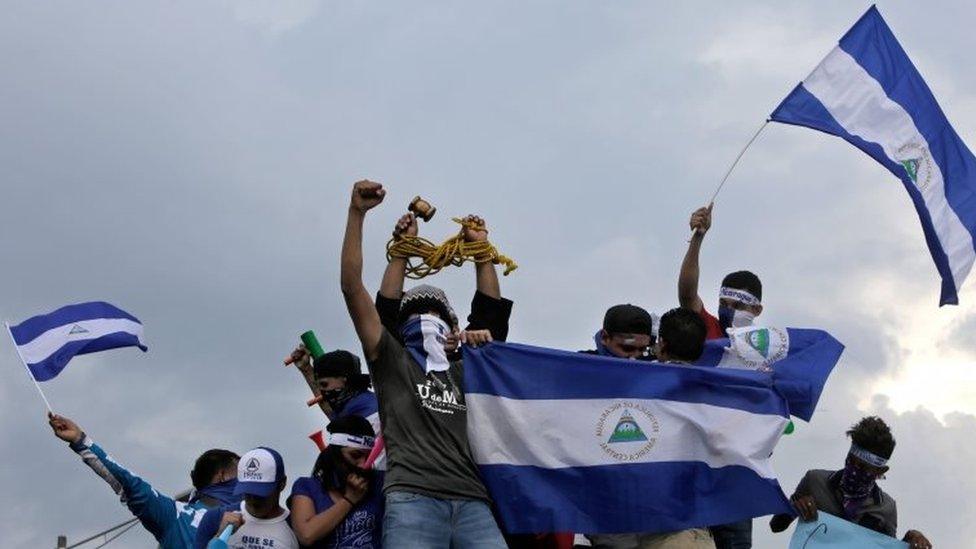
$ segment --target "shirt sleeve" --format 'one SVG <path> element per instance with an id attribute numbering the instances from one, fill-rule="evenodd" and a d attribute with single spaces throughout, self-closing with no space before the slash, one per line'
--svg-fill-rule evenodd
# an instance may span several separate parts
<path id="1" fill-rule="evenodd" d="M 305 496 L 314 501 L 314 498 L 312 494 L 312 487 L 310 484 L 315 481 L 308 477 L 302 477 L 296 480 L 292 488 L 291 496 L 293 497 L 297 495 Z"/>
<path id="2" fill-rule="evenodd" d="M 223 508 L 218 508 L 207 511 L 199 524 L 194 542 L 193 549 L 205 549 L 209 543 L 215 536 L 217 532 L 223 512 Z"/>
<path id="3" fill-rule="evenodd" d="M 105 480 L 127 506 L 132 514 L 138 518 L 144 527 L 158 539 L 162 539 L 168 529 L 177 522 L 177 513 L 175 501 L 169 497 L 158 493 L 150 484 L 126 469 L 116 462 L 87 436 L 83 436 L 81 441 L 69 445 L 95 473 Z"/>
<path id="4" fill-rule="evenodd" d="M 468 317 L 468 330 L 489 330 L 494 340 L 506 341 L 509 329 L 509 321 L 513 305 L 513 301 L 503 298 L 493 298 L 477 290 L 471 302 L 471 312 Z"/>
<path id="5" fill-rule="evenodd" d="M 812 472 L 808 471 L 801 480 L 798 484 L 791 498 L 792 499 L 802 496 L 811 495 L 810 486 L 810 478 Z"/>
<path id="6" fill-rule="evenodd" d="M 703 307 L 702 308 L 699 312 L 699 314 L 706 326 L 706 340 L 719 339 L 727 337 L 727 336 L 722 329 L 717 318 L 710 313 Z"/>
<path id="7" fill-rule="evenodd" d="M 378 293 L 376 295 L 375 306 L 383 326 L 391 333 L 396 333 L 398 328 L 397 321 L 399 314 L 401 299 L 388 298 Z"/>

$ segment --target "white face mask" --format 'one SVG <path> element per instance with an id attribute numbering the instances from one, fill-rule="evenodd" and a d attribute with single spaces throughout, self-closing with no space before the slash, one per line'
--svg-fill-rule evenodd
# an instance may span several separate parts
<path id="1" fill-rule="evenodd" d="M 756 315 L 748 311 L 736 309 L 724 306 L 720 306 L 719 311 L 719 320 L 720 324 L 723 329 L 747 327 L 753 325 Z"/>
<path id="2" fill-rule="evenodd" d="M 735 310 L 732 319 L 732 327 L 737 328 L 751 326 L 754 324 L 755 316 L 753 313 L 743 310 Z"/>

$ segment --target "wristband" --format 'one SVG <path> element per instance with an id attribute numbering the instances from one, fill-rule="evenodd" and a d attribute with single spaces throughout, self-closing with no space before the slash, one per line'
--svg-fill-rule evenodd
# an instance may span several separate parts
<path id="1" fill-rule="evenodd" d="M 68 444 L 70 449 L 76 452 L 83 450 L 91 444 L 87 441 L 87 437 L 86 433 L 82 432 L 77 442 L 69 442 Z"/>
<path id="2" fill-rule="evenodd" d="M 351 507 L 353 507 L 354 508 L 356 504 L 354 502 L 344 495 L 343 494 L 343 499 L 349 503 Z"/>

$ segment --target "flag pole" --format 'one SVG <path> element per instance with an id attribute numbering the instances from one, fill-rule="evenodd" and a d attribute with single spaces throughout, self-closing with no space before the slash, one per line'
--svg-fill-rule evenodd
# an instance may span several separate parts
<path id="1" fill-rule="evenodd" d="M 47 398 L 26 362 L 12 333 L 12 331 L 8 322 L 4 321 L 4 325 L 13 343 L 18 356 L 27 371 L 28 374 L 45 404 L 49 413 L 53 414 L 53 410 Z"/>
<path id="2" fill-rule="evenodd" d="M 726 172 L 718 186 L 707 204 L 712 205 L 720 192 L 729 178 L 732 172 L 737 165 L 744 154 L 755 141 L 771 120 L 767 118 L 752 136 L 746 144 L 740 151 Z M 697 233 L 698 229 L 693 229 L 691 234 L 693 236 Z"/>

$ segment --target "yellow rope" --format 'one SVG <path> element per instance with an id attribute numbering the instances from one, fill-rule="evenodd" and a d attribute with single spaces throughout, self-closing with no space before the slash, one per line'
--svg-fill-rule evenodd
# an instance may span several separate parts
<path id="1" fill-rule="evenodd" d="M 438 246 L 428 240 L 418 236 L 398 234 L 389 241 L 387 247 L 387 260 L 394 258 L 407 258 L 406 276 L 412 279 L 420 279 L 438 272 L 448 265 L 460 266 L 466 261 L 481 263 L 503 264 L 506 268 L 502 274 L 506 276 L 519 267 L 513 260 L 499 253 L 489 241 L 468 242 L 464 240 L 464 229 L 484 229 L 473 222 L 456 218 L 452 219 L 463 227 L 461 231 Z M 419 263 L 413 260 L 420 259 Z"/>

